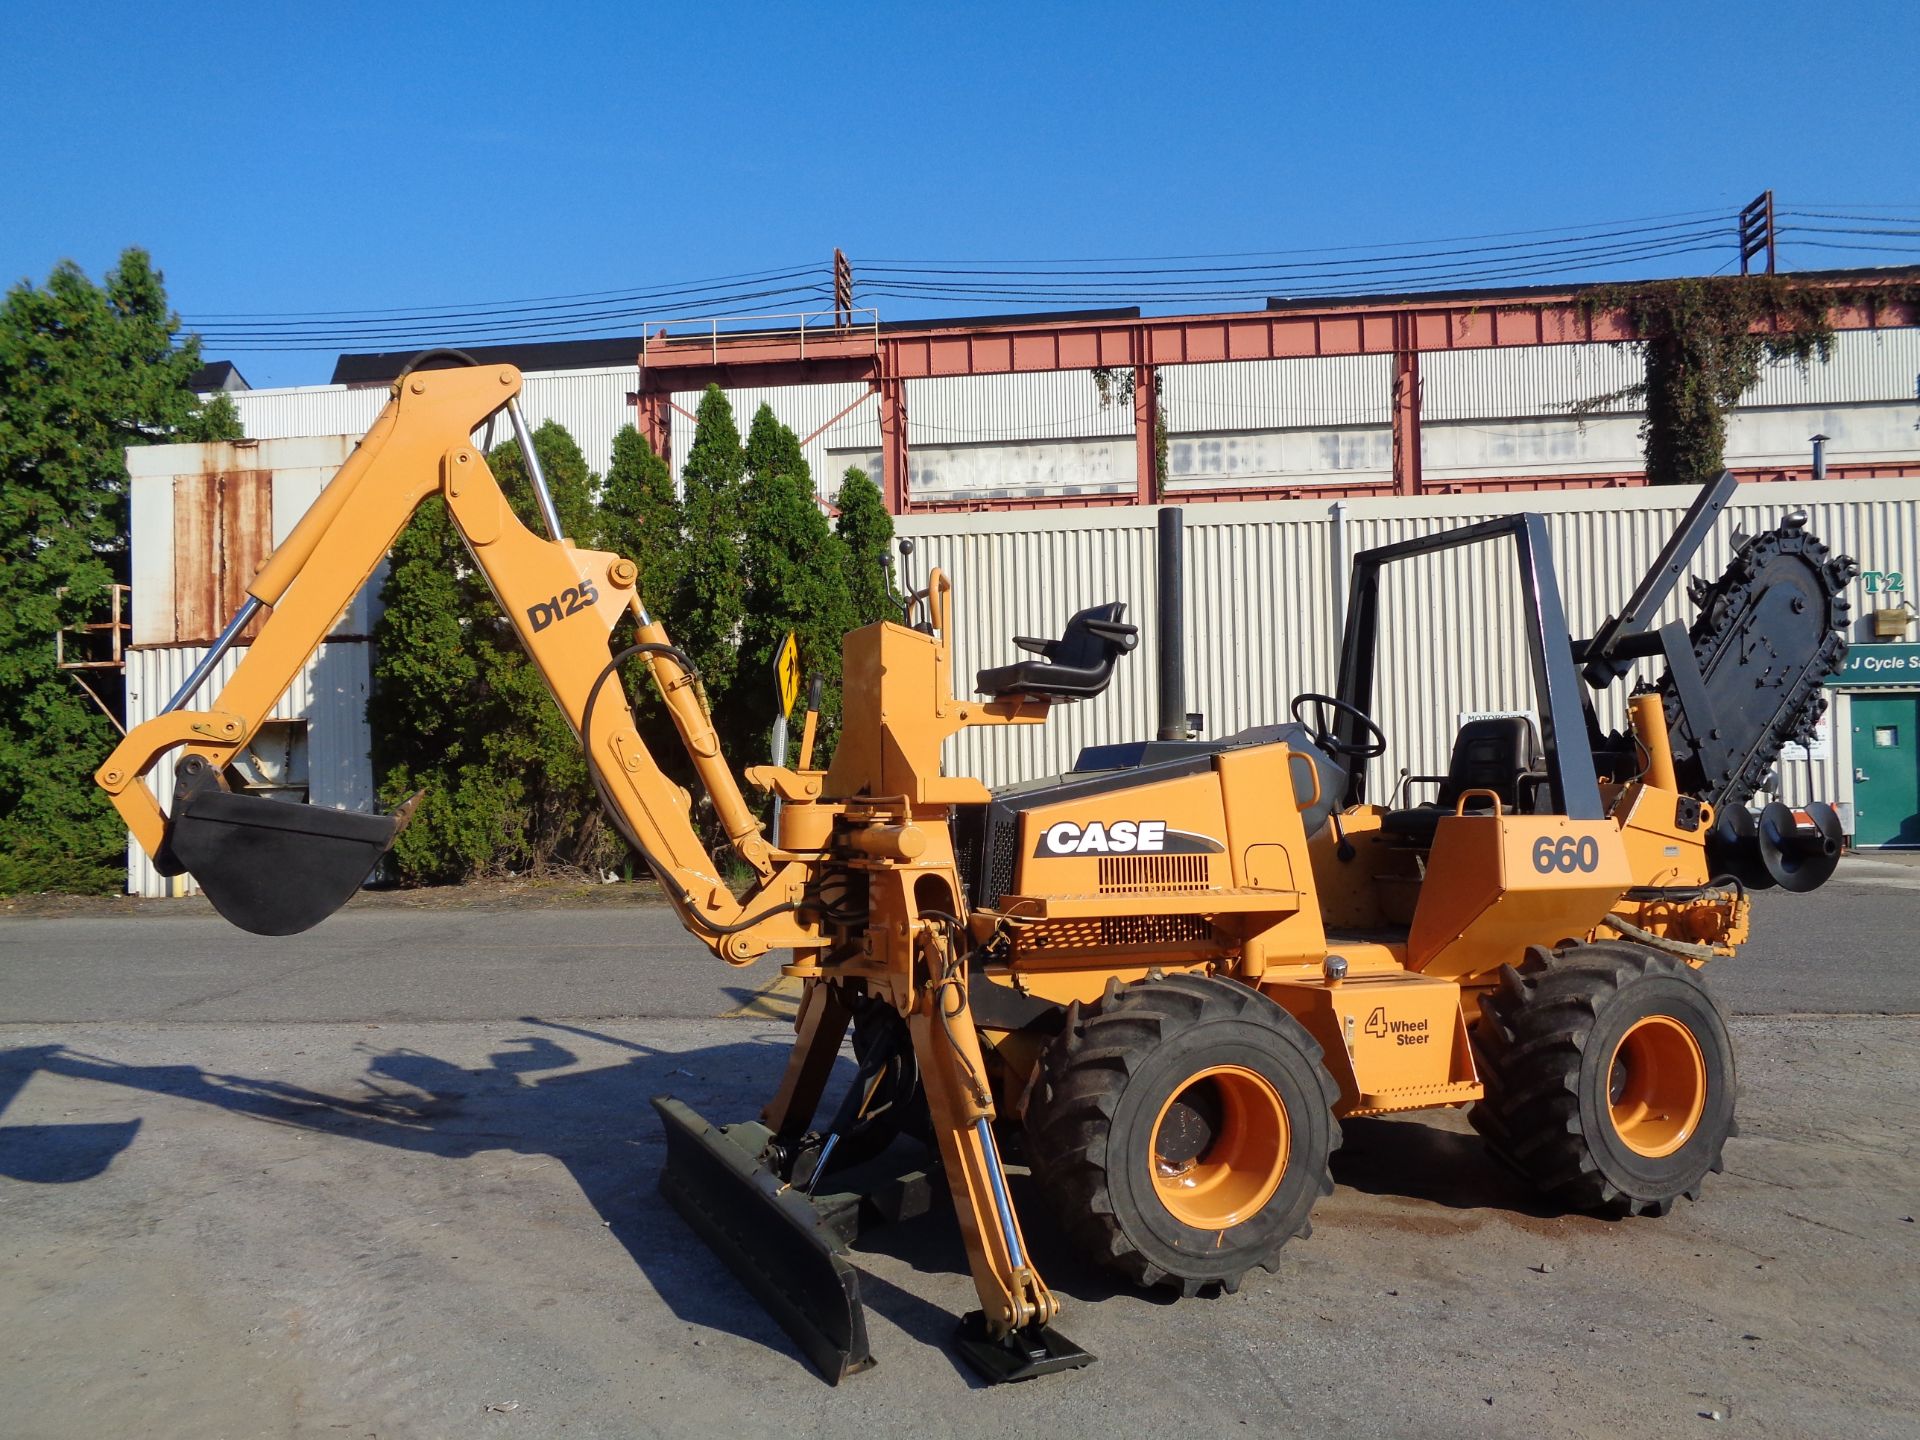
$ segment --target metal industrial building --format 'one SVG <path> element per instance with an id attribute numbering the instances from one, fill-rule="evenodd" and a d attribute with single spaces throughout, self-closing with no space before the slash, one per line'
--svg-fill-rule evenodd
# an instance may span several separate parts
<path id="1" fill-rule="evenodd" d="M 132 548 L 131 643 L 125 654 L 126 719 L 129 729 L 161 712 L 244 600 L 244 587 L 273 548 L 284 539 L 350 453 L 358 436 L 327 435 L 270 441 L 138 447 L 129 449 Z M 384 566 L 337 621 L 327 641 L 301 671 L 250 748 L 243 770 L 253 790 L 348 810 L 374 809 L 370 735 L 365 712 L 371 677 L 370 650 Z M 139 845 L 129 842 L 128 891 L 153 896 L 191 891 L 189 876 L 161 877 Z M 192 703 L 208 706 L 247 652 L 238 645 L 223 657 Z M 172 802 L 174 756 L 162 758 L 149 778 L 164 809 Z M 257 619 L 242 640 L 258 631 Z"/>
<path id="2" fill-rule="evenodd" d="M 1391 493 L 1393 388 L 1390 356 L 1366 355 L 1189 364 L 1162 369 L 1160 406 L 1168 435 L 1165 500 Z M 1642 368 L 1632 348 L 1606 342 L 1447 352 L 1426 356 L 1422 376 L 1421 467 L 1428 491 L 1631 486 L 1641 474 L 1640 413 L 1624 401 L 1577 419 L 1568 407 L 1637 382 Z M 1086 370 L 905 381 L 910 474 L 906 510 L 1135 499 L 1134 408 Z M 1812 436 L 1824 434 L 1827 471 L 1834 476 L 1920 475 L 1920 328 L 1842 331 L 1828 363 L 1773 365 L 1743 399 L 1729 421 L 1728 465 L 1754 479 L 1810 474 Z M 881 476 L 885 446 L 879 407 L 862 382 L 736 388 L 729 394 L 742 429 L 762 402 L 800 436 L 818 487 L 828 499 L 849 464 Z M 590 466 L 604 472 L 618 428 L 634 422 L 641 371 L 636 365 L 528 372 L 522 405 L 532 423 L 557 420 L 578 440 Z M 231 392 L 248 436 L 260 439 L 363 433 L 386 399 L 384 383 Z M 691 445 L 695 392 L 674 394 L 668 452 L 676 467 Z"/>
<path id="3" fill-rule="evenodd" d="M 508 356 L 528 372 L 522 402 L 530 421 L 559 420 L 603 471 L 619 427 L 633 422 L 675 461 L 689 450 L 696 391 L 672 389 L 678 378 L 774 376 L 785 383 L 729 389 L 742 428 L 762 401 L 800 436 L 824 498 L 850 463 L 883 477 L 899 531 L 921 542 L 914 566 L 941 564 L 958 585 L 958 670 L 1006 661 L 1012 634 L 1051 633 L 1076 607 L 1121 598 L 1143 624 L 1144 644 L 1100 702 L 1064 707 L 1044 727 L 962 734 L 950 764 L 998 784 L 1061 770 L 1084 744 L 1151 734 L 1155 575 L 1153 499 L 1186 506 L 1188 700 L 1212 736 L 1280 717 L 1294 692 L 1330 688 L 1346 562 L 1361 548 L 1523 508 L 1548 514 L 1572 627 L 1589 632 L 1628 593 L 1683 506 L 1671 493 L 1643 487 L 1637 412 L 1619 402 L 1579 419 L 1569 408 L 1638 379 L 1636 352 L 1589 325 L 1487 342 L 1481 300 L 1430 299 L 1265 317 L 1265 351 L 1282 351 L 1309 324 L 1317 352 L 1191 361 L 1096 375 L 1061 338 L 1145 356 L 1170 333 L 1188 346 L 1209 320 L 1254 325 L 1264 317 L 1029 317 L 937 332 L 858 328 L 713 336 L 710 358 L 681 339 L 532 347 Z M 1920 844 L 1920 647 L 1910 645 L 1905 601 L 1920 531 L 1920 328 L 1895 313 L 1849 316 L 1826 364 L 1772 366 L 1729 419 L 1728 464 L 1749 479 L 1698 568 L 1717 574 L 1736 523 L 1757 531 L 1802 508 L 1816 533 L 1863 566 L 1851 593 L 1857 642 L 1821 744 L 1780 766 L 1784 798 L 1836 800 L 1861 844 Z M 129 723 L 157 712 L 232 610 L 253 567 L 287 531 L 385 402 L 391 357 L 344 357 L 332 386 L 230 391 L 250 440 L 236 445 L 155 447 L 128 452 L 133 481 L 134 635 L 127 665 Z M 1525 673 L 1510 620 L 1511 578 L 1497 556 L 1468 552 L 1437 561 L 1389 596 L 1407 622 L 1383 657 L 1380 719 L 1393 741 L 1371 793 L 1390 791 L 1399 772 L 1444 769 L 1453 729 L 1466 712 L 1524 707 Z M 364 712 L 377 577 L 279 708 L 253 782 L 342 808 L 369 809 L 373 791 Z M 833 379 L 867 362 L 909 342 L 950 356 L 917 379 Z M 1145 443 L 1159 425 L 1166 431 L 1166 476 L 1148 476 Z M 166 885 L 134 851 L 129 888 L 162 894 Z M 1051 336 L 1051 354 L 1014 374 L 1024 337 Z M 609 362 L 620 345 L 644 345 L 652 367 Z M 1827 480 L 1813 481 L 1812 437 L 1822 437 Z M 1115 374 L 1135 377 L 1130 401 Z"/>

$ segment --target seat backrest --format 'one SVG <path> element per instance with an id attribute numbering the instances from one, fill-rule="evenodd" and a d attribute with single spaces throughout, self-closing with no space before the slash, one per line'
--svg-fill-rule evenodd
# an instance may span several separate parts
<path id="1" fill-rule="evenodd" d="M 1060 638 L 1046 645 L 1046 658 L 1053 664 L 1076 669 L 1093 669 L 1107 663 L 1125 649 L 1112 639 L 1095 633 L 1091 622 L 1117 623 L 1122 619 L 1126 608 L 1124 602 L 1111 602 L 1082 610 L 1071 618 Z"/>
<path id="2" fill-rule="evenodd" d="M 1137 628 L 1124 622 L 1125 603 L 1112 602 L 1080 611 L 1071 618 L 1059 639 L 1044 642 L 1016 637 L 1016 643 L 1045 657 L 984 670 L 976 676 L 977 690 L 1000 699 L 1020 694 L 1067 699 L 1093 698 L 1106 691 L 1117 659 L 1137 645 Z"/>
<path id="3" fill-rule="evenodd" d="M 1441 807 L 1450 809 L 1468 789 L 1492 790 L 1508 810 L 1522 809 L 1521 785 L 1524 779 L 1544 766 L 1544 756 L 1531 720 L 1525 716 L 1500 716 L 1473 720 L 1462 725 L 1455 739 L 1445 782 L 1440 786 L 1437 797 Z"/>

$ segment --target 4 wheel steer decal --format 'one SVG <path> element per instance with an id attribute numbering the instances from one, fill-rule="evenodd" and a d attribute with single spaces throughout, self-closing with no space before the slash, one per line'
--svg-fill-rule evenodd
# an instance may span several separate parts
<path id="1" fill-rule="evenodd" d="M 580 613 L 596 604 L 600 597 L 592 582 L 583 577 L 578 587 L 568 587 L 556 596 L 528 607 L 526 613 L 533 631 L 537 634 L 556 621 Z"/>
<path id="2" fill-rule="evenodd" d="M 1198 833 L 1168 828 L 1167 822 L 1154 820 L 1121 820 L 1112 822 L 1093 821 L 1083 826 L 1074 821 L 1060 821 L 1043 828 L 1034 853 L 1036 857 L 1120 854 L 1200 854 L 1225 853 L 1220 841 Z"/>

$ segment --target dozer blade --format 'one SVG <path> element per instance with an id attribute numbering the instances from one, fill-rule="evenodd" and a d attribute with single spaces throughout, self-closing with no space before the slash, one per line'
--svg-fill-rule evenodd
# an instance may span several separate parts
<path id="1" fill-rule="evenodd" d="M 192 874 L 219 913 L 238 927 L 260 935 L 290 935 L 310 928 L 342 906 L 365 881 L 399 829 L 403 816 L 365 814 L 236 794 L 209 786 L 178 791 L 164 849 L 172 863 Z"/>
<path id="2" fill-rule="evenodd" d="M 777 1320 L 831 1384 L 873 1366 L 856 1270 L 840 1256 L 841 1239 L 806 1197 L 760 1164 L 757 1156 L 681 1102 L 663 1095 L 652 1100 L 665 1126 L 668 1154 L 659 1186 L 669 1202 Z M 745 1133 L 764 1138 L 766 1131 L 753 1125 Z"/>

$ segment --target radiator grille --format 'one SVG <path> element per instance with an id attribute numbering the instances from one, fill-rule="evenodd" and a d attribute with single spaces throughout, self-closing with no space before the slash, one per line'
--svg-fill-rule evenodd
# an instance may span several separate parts
<path id="1" fill-rule="evenodd" d="M 1018 815 L 1002 811 L 996 806 L 989 811 L 984 849 L 983 884 L 975 903 L 995 906 L 1006 895 L 1013 893 L 1015 886 L 1019 823 Z"/>
<path id="2" fill-rule="evenodd" d="M 1092 952 L 1132 946 L 1215 945 L 1216 935 L 1207 917 L 1190 915 L 1160 916 L 1152 915 L 1051 920 L 1020 927 L 1018 944 L 1022 953 L 1037 954 L 1064 951 Z"/>
<path id="3" fill-rule="evenodd" d="M 1100 921 L 1102 943 L 1106 945 L 1166 945 L 1205 941 L 1212 936 L 1211 922 L 1200 916 L 1182 915 L 1178 916 L 1106 918 Z"/>
<path id="4" fill-rule="evenodd" d="M 1098 860 L 1098 886 L 1101 893 L 1200 891 L 1210 888 L 1208 857 L 1204 855 L 1142 855 L 1138 856 L 1103 857 Z"/>

